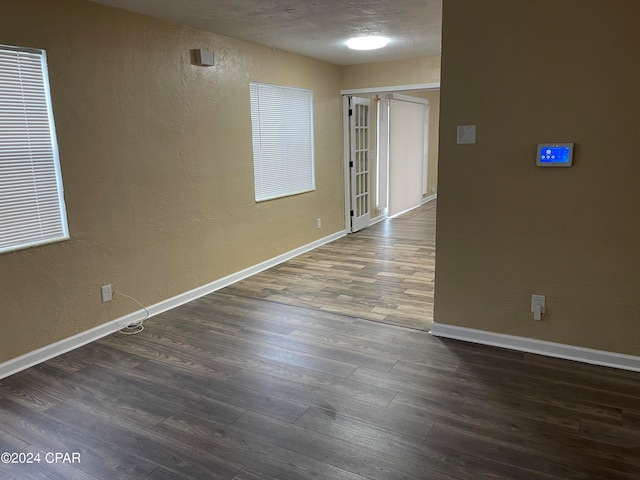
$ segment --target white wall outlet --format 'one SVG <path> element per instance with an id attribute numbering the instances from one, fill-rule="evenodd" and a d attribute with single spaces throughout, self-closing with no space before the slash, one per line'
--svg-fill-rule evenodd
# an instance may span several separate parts
<path id="1" fill-rule="evenodd" d="M 317 218 L 317 228 L 320 229 L 322 225 L 321 218 Z"/>
<path id="2" fill-rule="evenodd" d="M 535 320 L 542 320 L 546 311 L 546 300 L 545 296 L 541 295 L 531 295 L 531 311 Z"/>
<path id="3" fill-rule="evenodd" d="M 112 286 L 109 284 L 110 285 L 105 285 L 101 287 L 102 304 L 103 303 L 110 302 L 112 299 L 113 294 L 112 290 Z"/>

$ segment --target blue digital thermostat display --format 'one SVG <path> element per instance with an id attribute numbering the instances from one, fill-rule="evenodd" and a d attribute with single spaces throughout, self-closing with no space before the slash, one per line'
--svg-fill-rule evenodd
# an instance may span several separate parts
<path id="1" fill-rule="evenodd" d="M 573 157 L 573 143 L 546 143 L 537 145 L 537 154 L 536 165 L 539 166 L 566 167 L 571 166 Z"/>

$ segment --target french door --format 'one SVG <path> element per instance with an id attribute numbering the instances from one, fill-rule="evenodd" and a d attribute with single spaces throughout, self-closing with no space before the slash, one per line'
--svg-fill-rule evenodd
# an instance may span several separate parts
<path id="1" fill-rule="evenodd" d="M 351 231 L 355 232 L 369 226 L 371 217 L 370 210 L 370 176 L 371 172 L 370 153 L 370 100 L 366 98 L 351 97 L 349 106 L 350 148 L 350 159 L 349 164 L 351 187 Z"/>

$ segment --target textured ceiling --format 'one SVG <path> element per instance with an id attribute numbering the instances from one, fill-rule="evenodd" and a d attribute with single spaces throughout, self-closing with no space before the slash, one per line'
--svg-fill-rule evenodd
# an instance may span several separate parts
<path id="1" fill-rule="evenodd" d="M 319 59 L 340 65 L 374 62 L 440 54 L 441 36 L 442 0 L 91 0 L 99 3 L 140 13 L 175 23 L 188 26 Z M 348 38 L 366 34 L 387 36 L 392 40 L 386 48 L 374 51 L 360 52 L 350 50 L 343 44 Z"/>

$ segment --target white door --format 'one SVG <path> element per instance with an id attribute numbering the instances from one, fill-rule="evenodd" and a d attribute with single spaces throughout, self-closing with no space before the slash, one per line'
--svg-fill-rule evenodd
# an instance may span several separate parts
<path id="1" fill-rule="evenodd" d="M 428 117 L 428 106 L 424 104 L 392 99 L 390 103 L 390 130 L 389 143 L 390 147 L 389 174 L 389 216 L 397 215 L 420 205 L 426 185 L 425 146 L 425 121 Z"/>
<path id="2" fill-rule="evenodd" d="M 350 159 L 351 203 L 351 231 L 355 232 L 370 225 L 370 128 L 369 121 L 370 99 L 353 97 L 350 100 L 349 118 L 350 130 Z"/>

